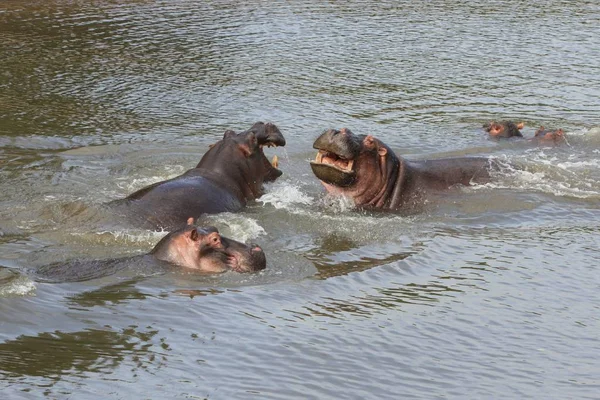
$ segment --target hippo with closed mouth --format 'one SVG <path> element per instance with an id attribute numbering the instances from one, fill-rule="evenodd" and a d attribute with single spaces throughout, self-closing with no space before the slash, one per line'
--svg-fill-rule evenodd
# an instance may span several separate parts
<path id="1" fill-rule="evenodd" d="M 495 138 L 503 138 L 520 137 L 524 137 L 520 131 L 524 128 L 524 122 L 515 123 L 511 121 L 491 121 L 483 125 L 484 130 L 488 133 L 490 137 Z"/>
<path id="2" fill-rule="evenodd" d="M 34 280 L 42 282 L 73 282 L 90 280 L 110 275 L 134 265 L 143 265 L 156 271 L 173 270 L 215 274 L 230 271 L 242 273 L 258 271 L 266 268 L 266 258 L 262 249 L 256 244 L 247 245 L 221 235 L 214 226 L 200 227 L 193 225 L 194 219 L 189 217 L 186 225 L 169 233 L 159 241 L 149 253 L 137 256 L 102 260 L 74 260 L 50 264 L 26 271 Z"/>
<path id="3" fill-rule="evenodd" d="M 550 146 L 559 145 L 567 142 L 563 129 L 547 129 L 543 126 L 539 126 L 541 127 L 536 131 L 535 136 L 530 140 L 533 142 L 542 145 Z"/>
<path id="4" fill-rule="evenodd" d="M 428 191 L 446 189 L 456 184 L 469 185 L 474 182 L 484 182 L 490 180 L 489 170 L 494 167 L 492 159 L 477 157 L 449 158 L 432 160 L 408 161 L 398 156 L 382 141 L 370 135 L 355 135 L 348 129 L 344 128 L 340 130 L 331 129 L 326 131 L 315 140 L 313 147 L 318 150 L 315 160 L 310 163 L 313 172 L 330 193 L 345 195 L 351 198 L 357 207 L 382 210 L 399 210 L 422 204 L 426 200 Z"/>
<path id="5" fill-rule="evenodd" d="M 263 183 L 276 180 L 282 173 L 278 168 L 277 156 L 270 163 L 263 151 L 263 147 L 285 146 L 286 142 L 280 131 L 274 124 L 257 122 L 248 130 L 237 134 L 232 131 L 226 131 L 222 139 L 211 146 L 194 168 L 177 177 L 152 184 L 133 193 L 125 198 L 108 203 L 111 210 L 137 226 L 152 229 L 172 229 L 189 216 L 196 218 L 203 214 L 240 211 L 249 202 L 263 195 Z"/>

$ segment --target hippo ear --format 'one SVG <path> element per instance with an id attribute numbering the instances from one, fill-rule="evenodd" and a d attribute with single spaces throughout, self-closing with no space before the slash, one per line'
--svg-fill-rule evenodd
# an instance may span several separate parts
<path id="1" fill-rule="evenodd" d="M 246 140 L 242 143 L 238 144 L 239 147 L 246 157 L 248 157 L 252 154 L 253 154 L 258 145 L 257 138 L 255 132 L 251 131 L 249 132 L 248 132 L 246 136 Z"/>
<path id="2" fill-rule="evenodd" d="M 195 227 L 190 233 L 190 237 L 193 241 L 197 241 L 199 237 L 199 234 L 197 229 Z"/>
<path id="3" fill-rule="evenodd" d="M 373 136 L 371 135 L 367 135 L 363 141 L 364 146 L 368 149 L 371 150 L 375 148 L 375 140 Z"/>
<path id="4" fill-rule="evenodd" d="M 542 134 L 545 128 L 543 127 L 545 126 L 540 126 L 540 128 L 535 132 L 535 136 L 538 136 Z"/>
<path id="5" fill-rule="evenodd" d="M 523 129 L 525 125 L 524 122 L 519 122 L 516 126 L 518 127 L 516 128 L 520 130 Z"/>
<path id="6" fill-rule="evenodd" d="M 189 217 L 187 220 L 186 224 L 189 225 L 193 225 L 194 223 L 194 219 L 193 217 Z"/>
<path id="7" fill-rule="evenodd" d="M 564 135 L 564 131 L 562 129 L 558 129 L 556 132 L 557 137 L 558 136 L 562 136 Z"/>
<path id="8" fill-rule="evenodd" d="M 225 140 L 236 136 L 237 135 L 234 131 L 230 130 L 226 130 L 223 136 L 223 140 Z"/>

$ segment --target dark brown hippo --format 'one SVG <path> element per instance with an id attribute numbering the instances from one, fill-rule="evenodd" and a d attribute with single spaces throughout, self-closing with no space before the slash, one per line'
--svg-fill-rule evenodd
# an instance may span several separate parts
<path id="1" fill-rule="evenodd" d="M 196 218 L 203 214 L 240 211 L 250 201 L 260 197 L 263 192 L 263 183 L 273 181 L 283 174 L 277 167 L 276 157 L 270 163 L 262 151 L 264 146 L 285 146 L 286 142 L 280 131 L 274 124 L 257 122 L 248 130 L 237 134 L 232 131 L 226 131 L 222 139 L 210 147 L 196 167 L 175 178 L 155 183 L 139 190 L 125 198 L 108 204 L 111 208 L 134 224 L 143 227 L 153 229 L 172 229 L 189 216 Z"/>
<path id="2" fill-rule="evenodd" d="M 173 269 L 195 271 L 201 273 L 220 273 L 230 270 L 242 273 L 263 270 L 266 266 L 266 258 L 262 249 L 257 245 L 253 244 L 249 246 L 226 237 L 220 235 L 216 227 L 198 227 L 193 225 L 193 218 L 189 218 L 185 226 L 171 232 L 161 239 L 149 253 L 139 256 L 102 260 L 75 260 L 50 264 L 28 272 L 34 280 L 44 282 L 68 282 L 83 281 L 107 276 L 130 267 L 134 268 L 142 266 L 146 271 L 157 272 Z"/>
<path id="3" fill-rule="evenodd" d="M 386 144 L 370 135 L 355 135 L 346 128 L 339 130 L 327 130 L 315 140 L 313 147 L 319 150 L 315 160 L 311 162 L 312 171 L 330 193 L 347 195 L 352 198 L 356 206 L 369 209 L 394 210 L 413 208 L 422 204 L 430 190 L 446 189 L 457 184 L 468 185 L 474 182 L 483 182 L 489 180 L 489 170 L 492 164 L 490 159 L 473 157 L 415 161 L 408 161 L 396 155 Z"/>
<path id="4" fill-rule="evenodd" d="M 536 132 L 534 137 L 531 140 L 531 141 L 541 145 L 558 145 L 566 143 L 566 138 L 562 129 L 550 130 L 545 129 L 542 125 Z"/>
<path id="5" fill-rule="evenodd" d="M 524 126 L 523 122 L 516 124 L 511 121 L 491 121 L 491 122 L 484 124 L 483 127 L 489 134 L 492 138 L 497 138 L 523 137 L 520 131 Z"/>

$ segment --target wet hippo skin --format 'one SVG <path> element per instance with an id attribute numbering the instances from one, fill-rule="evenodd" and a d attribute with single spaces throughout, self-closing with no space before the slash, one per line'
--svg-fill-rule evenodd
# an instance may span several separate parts
<path id="1" fill-rule="evenodd" d="M 484 130 L 488 133 L 491 138 L 496 138 L 524 137 L 520 131 L 524 126 L 524 122 L 515 123 L 511 121 L 491 121 L 483 125 Z"/>
<path id="2" fill-rule="evenodd" d="M 33 280 L 44 282 L 72 282 L 89 280 L 111 275 L 132 266 L 143 266 L 144 271 L 160 272 L 173 269 L 204 273 L 220 273 L 230 270 L 242 273 L 263 270 L 266 266 L 266 258 L 262 249 L 257 244 L 247 245 L 221 235 L 215 227 L 198 227 L 193 225 L 193 218 L 189 218 L 186 225 L 169 233 L 159 241 L 153 249 L 147 254 L 138 256 L 99 260 L 75 260 L 50 264 L 27 271 Z"/>
<path id="3" fill-rule="evenodd" d="M 339 130 L 327 130 L 315 140 L 313 147 L 319 150 L 315 160 L 311 162 L 311 168 L 316 176 L 330 193 L 344 195 L 352 198 L 357 207 L 370 209 L 387 210 L 416 209 L 426 200 L 428 191 L 443 190 L 457 184 L 469 185 L 473 182 L 484 182 L 490 179 L 489 169 L 495 167 L 492 159 L 471 157 L 413 161 L 408 161 L 396 155 L 386 144 L 370 135 L 355 135 L 347 128 Z"/>
<path id="4" fill-rule="evenodd" d="M 490 137 L 496 139 L 516 137 L 523 138 L 523 136 L 520 131 L 524 126 L 523 121 L 517 124 L 511 121 L 492 121 L 483 125 L 484 130 L 488 133 Z M 545 146 L 557 146 L 566 143 L 566 138 L 562 129 L 546 129 L 542 125 L 536 132 L 533 138 L 527 139 L 529 143 Z"/>
<path id="5" fill-rule="evenodd" d="M 540 145 L 549 146 L 556 146 L 561 144 L 566 143 L 566 139 L 563 129 L 547 129 L 543 126 L 541 126 L 536 132 L 534 137 L 530 140 L 535 143 Z"/>
<path id="6" fill-rule="evenodd" d="M 151 229 L 171 229 L 190 216 L 197 218 L 203 214 L 211 214 L 223 212 L 236 212 L 246 206 L 247 202 L 260 197 L 263 192 L 263 183 L 276 180 L 282 173 L 277 167 L 276 157 L 270 163 L 262 151 L 264 146 L 285 146 L 285 139 L 275 124 L 258 122 L 248 130 L 237 134 L 232 131 L 226 131 L 222 139 L 210 147 L 196 167 L 177 177 L 156 183 L 139 190 L 125 198 L 107 204 L 114 212 L 124 217 L 130 224 Z"/>

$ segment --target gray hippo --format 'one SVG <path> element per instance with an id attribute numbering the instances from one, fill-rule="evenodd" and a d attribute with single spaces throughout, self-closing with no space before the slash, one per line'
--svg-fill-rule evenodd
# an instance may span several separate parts
<path id="1" fill-rule="evenodd" d="M 285 146 L 285 139 L 275 124 L 258 122 L 248 130 L 237 134 L 232 131 L 227 131 L 221 140 L 211 146 L 201 159 L 197 166 L 174 178 L 152 184 L 133 193 L 125 198 L 108 203 L 110 209 L 136 226 L 152 229 L 172 229 L 189 216 L 196 218 L 203 214 L 240 211 L 250 201 L 263 195 L 263 183 L 273 181 L 283 174 L 277 167 L 276 157 L 270 162 L 262 151 L 264 146 Z"/>
<path id="2" fill-rule="evenodd" d="M 111 275 L 132 266 L 142 265 L 146 268 L 154 271 L 181 270 L 203 273 L 220 273 L 230 270 L 242 273 L 263 270 L 266 266 L 266 258 L 262 249 L 257 245 L 253 244 L 249 246 L 221 235 L 215 227 L 198 227 L 193 225 L 193 218 L 189 218 L 186 225 L 169 233 L 159 241 L 149 253 L 136 256 L 102 260 L 75 260 L 50 264 L 25 271 L 33 280 L 41 282 L 71 282 L 84 281 Z"/>
<path id="3" fill-rule="evenodd" d="M 493 160 L 487 158 L 469 157 L 414 161 L 408 161 L 396 155 L 386 144 L 370 135 L 355 135 L 348 129 L 344 128 L 340 130 L 331 129 L 325 132 L 316 139 L 313 145 L 318 151 L 315 160 L 310 163 L 313 172 L 329 192 L 349 196 L 359 208 L 383 210 L 400 210 L 422 205 L 429 191 L 445 189 L 457 184 L 468 185 L 474 182 L 484 182 L 490 179 L 489 168 L 494 168 Z"/>
<path id="4" fill-rule="evenodd" d="M 511 121 L 492 121 L 483 125 L 484 130 L 486 130 L 491 137 L 496 139 L 503 138 L 508 138 L 515 137 L 522 138 L 523 136 L 520 131 L 524 126 L 523 122 L 516 124 Z M 527 142 L 538 145 L 549 146 L 551 145 L 555 146 L 566 143 L 566 138 L 562 129 L 549 130 L 541 126 L 535 133 L 534 137 L 526 140 Z"/>
<path id="5" fill-rule="evenodd" d="M 511 121 L 491 121 L 483 125 L 484 131 L 485 129 L 492 138 L 499 138 L 524 137 L 520 131 L 520 130 L 524 128 L 524 122 L 515 123 Z"/>

